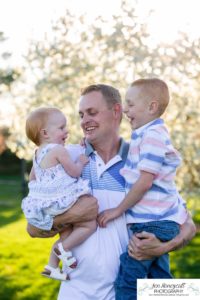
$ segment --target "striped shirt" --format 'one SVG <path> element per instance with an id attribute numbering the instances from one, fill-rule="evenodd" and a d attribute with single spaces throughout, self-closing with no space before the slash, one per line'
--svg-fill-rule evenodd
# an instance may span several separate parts
<path id="1" fill-rule="evenodd" d="M 140 171 L 145 171 L 154 174 L 155 176 L 152 186 L 144 195 L 142 199 L 127 212 L 127 223 L 139 223 L 151 221 L 166 220 L 171 220 L 180 224 L 184 223 L 187 217 L 187 213 L 185 208 L 183 205 L 183 200 L 178 192 L 174 181 L 177 167 L 181 164 L 181 158 L 177 150 L 173 147 L 167 130 L 162 119 L 157 119 L 139 128 L 132 133 L 129 151 L 125 166 L 119 171 L 126 181 L 125 188 L 127 193 L 138 179 L 140 175 Z"/>

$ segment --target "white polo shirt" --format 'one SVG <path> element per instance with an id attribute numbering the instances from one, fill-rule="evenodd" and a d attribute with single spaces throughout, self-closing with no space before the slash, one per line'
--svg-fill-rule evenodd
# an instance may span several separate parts
<path id="1" fill-rule="evenodd" d="M 78 267 L 70 274 L 71 280 L 68 282 L 62 282 L 57 300 L 115 300 L 115 295 L 113 285 L 117 275 L 119 266 L 119 258 L 121 253 L 125 251 L 128 243 L 128 236 L 125 215 L 122 216 L 108 223 L 106 228 L 97 228 L 96 232 L 78 247 L 74 248 L 73 253 L 78 260 Z M 84 169 L 83 174 L 83 178 L 89 180 L 93 195 L 97 198 L 99 206 L 99 213 L 103 210 L 115 207 L 122 201 L 125 195 L 124 186 L 124 178 L 119 174 L 119 170 L 123 167 L 127 156 L 129 145 L 121 139 L 121 146 L 117 155 L 105 164 L 101 158 L 91 146 L 87 145 L 85 153 L 89 156 L 90 160 Z M 77 145 L 68 147 L 68 149 L 75 159 L 79 154 L 84 152 L 83 148 Z"/>

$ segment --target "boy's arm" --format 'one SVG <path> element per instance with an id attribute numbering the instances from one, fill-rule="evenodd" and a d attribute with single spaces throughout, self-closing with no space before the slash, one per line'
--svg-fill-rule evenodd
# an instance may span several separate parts
<path id="1" fill-rule="evenodd" d="M 99 226 L 104 227 L 106 226 L 107 222 L 108 222 L 120 216 L 121 215 L 130 208 L 132 207 L 143 198 L 144 194 L 151 188 L 155 175 L 151 173 L 143 171 L 140 171 L 140 176 L 139 178 L 133 186 L 125 197 L 123 201 L 115 208 L 106 210 L 99 214 L 98 219 Z"/>
<path id="2" fill-rule="evenodd" d="M 185 223 L 180 226 L 180 233 L 173 239 L 167 242 L 162 242 L 156 238 L 154 234 L 145 232 L 139 233 L 135 235 L 130 239 L 128 248 L 128 252 L 130 256 L 138 260 L 145 260 L 150 258 L 159 256 L 164 254 L 181 248 L 188 244 L 193 237 L 195 236 L 196 232 L 196 228 L 194 222 L 189 214 Z"/>
<path id="3" fill-rule="evenodd" d="M 132 207 L 143 198 L 144 194 L 150 189 L 153 183 L 155 176 L 154 174 L 144 171 L 140 171 L 140 176 L 139 178 L 134 184 L 128 193 L 125 197 L 123 201 L 121 202 L 117 208 L 119 211 L 120 215 Z"/>

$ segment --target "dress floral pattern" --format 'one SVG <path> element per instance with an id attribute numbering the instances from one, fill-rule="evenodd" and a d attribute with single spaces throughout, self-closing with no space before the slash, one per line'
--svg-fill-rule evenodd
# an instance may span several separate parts
<path id="1" fill-rule="evenodd" d="M 29 223 L 34 226 L 40 228 L 44 230 L 51 230 L 53 223 L 53 218 L 58 215 L 69 209 L 77 200 L 80 196 L 91 193 L 90 192 L 88 181 L 81 178 L 74 178 L 68 175 L 64 169 L 61 164 L 56 164 L 58 165 L 45 169 L 41 169 L 40 164 L 47 153 L 53 149 L 58 144 L 47 144 L 39 154 L 35 153 L 33 160 L 33 166 L 36 179 L 30 182 L 28 186 L 29 188 L 29 195 L 22 200 L 22 209 Z"/>

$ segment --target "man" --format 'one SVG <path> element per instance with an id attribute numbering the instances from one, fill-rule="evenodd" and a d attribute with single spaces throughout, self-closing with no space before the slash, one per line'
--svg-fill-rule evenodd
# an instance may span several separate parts
<path id="1" fill-rule="evenodd" d="M 122 116 L 121 98 L 118 90 L 106 85 L 99 84 L 90 86 L 84 89 L 81 96 L 79 107 L 79 113 L 81 121 L 81 125 L 87 142 L 85 153 L 89 156 L 90 162 L 85 168 L 83 174 L 83 178 L 89 179 L 94 197 L 98 198 L 99 213 L 103 210 L 117 206 L 125 196 L 124 189 L 124 181 L 118 171 L 123 167 L 128 151 L 128 144 L 123 141 L 119 136 L 119 128 Z M 98 227 L 96 232 L 83 243 L 74 249 L 74 254 L 78 259 L 78 268 L 70 274 L 71 280 L 68 282 L 62 282 L 58 298 L 60 300 L 115 300 L 113 284 L 117 274 L 119 265 L 119 256 L 125 250 L 128 243 L 128 233 L 127 233 L 125 216 L 124 215 L 108 223 L 106 228 L 102 228 Z M 156 256 L 179 247 L 192 238 L 195 232 L 195 228 L 190 218 L 181 228 L 181 233 L 173 240 L 166 243 L 162 243 L 151 234 L 143 233 L 137 236 L 133 237 L 129 244 L 129 254 L 138 259 L 144 259 L 150 256 Z M 82 213 L 82 218 L 78 218 L 73 212 L 73 207 L 66 213 L 55 218 L 54 228 L 60 229 L 65 223 L 74 223 L 89 220 L 90 216 L 94 217 L 96 209 L 95 203 L 89 203 L 88 207 L 84 207 L 79 200 L 80 210 Z M 38 231 L 30 226 L 28 226 L 28 230 L 31 236 L 42 236 Z M 73 155 L 78 155 L 81 151 L 79 145 L 72 150 Z M 56 233 L 50 232 L 49 236 Z M 144 238 L 142 241 L 140 237 Z"/>

